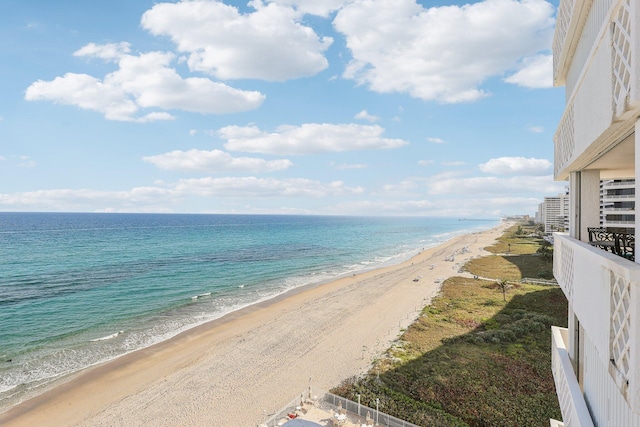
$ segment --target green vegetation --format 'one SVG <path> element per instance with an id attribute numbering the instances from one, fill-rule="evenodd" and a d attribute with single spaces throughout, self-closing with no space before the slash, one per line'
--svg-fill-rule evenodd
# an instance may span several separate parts
<path id="1" fill-rule="evenodd" d="M 552 376 L 550 355 L 551 325 L 566 325 L 567 313 L 566 299 L 558 287 L 515 283 L 507 281 L 531 276 L 529 272 L 550 269 L 548 259 L 538 254 L 542 239 L 529 237 L 532 227 L 522 224 L 520 228 L 510 229 L 491 250 L 500 254 L 511 242 L 511 255 L 486 257 L 467 264 L 466 268 L 472 274 L 493 279 L 488 280 L 453 277 L 443 284 L 441 295 L 422 311 L 420 318 L 406 330 L 384 359 L 377 360 L 369 373 L 361 378 L 350 378 L 332 392 L 357 401 L 358 393 L 364 405 L 375 407 L 375 399 L 380 398 L 380 410 L 419 425 L 430 426 L 548 426 L 549 418 L 561 418 Z M 510 268 L 505 268 L 504 259 L 518 257 L 518 262 L 506 261 Z"/>
<path id="2" fill-rule="evenodd" d="M 533 226 L 520 225 L 510 228 L 494 245 L 484 248 L 488 251 L 496 255 L 473 259 L 465 265 L 466 270 L 481 277 L 507 280 L 512 281 L 519 281 L 523 278 L 553 279 L 552 266 L 553 251 L 550 244 L 539 236 L 537 228 Z"/>

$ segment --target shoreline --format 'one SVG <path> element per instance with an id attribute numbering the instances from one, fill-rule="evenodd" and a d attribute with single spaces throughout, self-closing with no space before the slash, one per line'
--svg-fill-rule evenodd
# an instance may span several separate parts
<path id="1" fill-rule="evenodd" d="M 481 254 L 481 248 L 492 243 L 511 224 L 503 223 L 490 229 L 456 236 L 444 243 L 428 249 L 401 263 L 294 289 L 271 299 L 254 304 L 188 330 L 168 340 L 122 356 L 114 360 L 82 371 L 42 394 L 21 403 L 0 414 L 0 424 L 5 425 L 179 425 L 256 425 L 264 414 L 277 410 L 309 385 L 309 376 L 319 388 L 330 389 L 344 379 L 365 372 L 373 359 L 386 350 L 402 328 L 410 325 L 440 288 L 440 280 L 459 274 L 451 268 Z M 458 251 L 467 246 L 470 252 L 456 255 L 456 262 L 443 261 L 454 251 Z"/>
<path id="2" fill-rule="evenodd" d="M 212 324 L 227 316 L 251 310 L 251 307 L 267 306 L 282 299 L 302 291 L 326 284 L 342 278 L 348 277 L 387 267 L 397 266 L 412 258 L 424 250 L 439 246 L 458 236 L 477 232 L 483 230 L 472 229 L 445 232 L 434 237 L 438 239 L 446 239 L 439 242 L 422 242 L 421 246 L 414 242 L 410 246 L 414 248 L 408 251 L 404 250 L 399 253 L 358 262 L 352 265 L 345 265 L 342 272 L 323 279 L 315 279 L 310 276 L 301 276 L 307 279 L 305 283 L 275 292 L 268 291 L 261 296 L 260 291 L 255 291 L 258 295 L 254 301 L 245 301 L 218 312 L 206 313 L 206 319 L 183 323 L 180 330 L 164 332 L 162 338 L 147 337 L 152 342 L 120 352 L 116 349 L 106 349 L 111 358 L 106 359 L 102 358 L 81 367 L 73 365 L 65 372 L 45 378 L 37 379 L 30 383 L 16 385 L 16 391 L 9 390 L 0 394 L 0 414 L 21 403 L 42 394 L 55 387 L 65 383 L 84 371 L 109 363 L 128 354 L 159 344 L 164 341 L 170 340 L 181 334 L 204 325 Z M 125 332 L 136 331 L 135 326 L 127 325 L 117 325 L 102 333 L 106 337 L 114 337 L 114 330 L 116 335 Z M 102 335 L 94 335 L 91 339 L 87 337 L 86 342 L 101 341 L 105 338 L 94 338 Z"/>

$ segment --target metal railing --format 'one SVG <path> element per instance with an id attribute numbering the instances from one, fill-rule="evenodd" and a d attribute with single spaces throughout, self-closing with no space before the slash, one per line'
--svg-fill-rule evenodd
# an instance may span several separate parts
<path id="1" fill-rule="evenodd" d="M 602 209 L 605 214 L 608 212 L 627 212 L 631 215 L 635 215 L 635 209 L 631 207 L 626 208 L 606 207 L 606 206 L 602 208 Z"/>
<path id="2" fill-rule="evenodd" d="M 402 420 L 380 411 L 331 393 L 322 391 L 314 387 L 314 392 L 318 398 L 314 398 L 314 405 L 328 413 L 331 411 L 338 412 L 340 407 L 346 410 L 348 414 L 355 415 L 359 417 L 366 418 L 368 413 L 374 422 L 373 426 L 390 427 L 420 427 L 415 424 Z M 290 413 L 295 413 L 301 402 L 301 397 L 309 393 L 305 391 L 299 395 L 301 396 L 294 399 L 281 409 L 267 418 L 264 424 L 269 427 L 275 427 L 281 418 L 287 418 Z"/>
<path id="3" fill-rule="evenodd" d="M 303 399 L 304 392 L 299 395 L 302 397 L 297 397 L 291 401 L 281 409 L 268 417 L 263 424 L 269 427 L 276 427 L 279 420 L 283 418 L 288 418 L 288 414 L 295 413 L 300 404 Z"/>
<path id="4" fill-rule="evenodd" d="M 554 286 L 558 286 L 558 282 L 554 279 L 549 280 L 545 279 L 537 278 L 526 278 L 526 277 L 521 279 L 521 283 L 537 284 L 544 285 Z"/>
<path id="5" fill-rule="evenodd" d="M 605 202 L 608 200 L 622 200 L 635 199 L 635 194 L 603 194 L 602 198 Z"/>
<path id="6" fill-rule="evenodd" d="M 348 411 L 348 412 L 365 418 L 368 412 L 374 421 L 374 426 L 399 427 L 420 427 L 407 421 L 402 420 L 375 409 L 370 408 L 364 405 L 330 393 L 325 393 L 321 404 L 329 404 L 329 410 L 340 405 Z"/>
<path id="7" fill-rule="evenodd" d="M 564 423 L 565 426 L 594 427 L 578 382 L 572 367 L 566 344 L 567 329 L 552 326 L 552 371 Z"/>
<path id="8" fill-rule="evenodd" d="M 621 181 L 613 182 L 615 181 L 609 181 L 607 182 L 603 185 L 606 190 L 606 188 L 615 187 L 620 187 L 635 188 L 635 180 L 625 180 Z"/>

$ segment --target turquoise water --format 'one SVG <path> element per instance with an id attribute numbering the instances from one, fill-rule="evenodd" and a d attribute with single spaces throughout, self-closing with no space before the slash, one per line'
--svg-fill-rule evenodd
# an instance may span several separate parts
<path id="1" fill-rule="evenodd" d="M 26 213 L 25 213 L 0 213 L 0 408 L 34 387 L 38 387 L 58 377 L 170 338 L 180 332 L 251 304 L 268 299 L 294 288 L 401 261 L 425 248 L 433 246 L 458 234 L 493 227 L 498 221 L 472 222 L 438 218 L 384 218 L 297 216 Z"/>

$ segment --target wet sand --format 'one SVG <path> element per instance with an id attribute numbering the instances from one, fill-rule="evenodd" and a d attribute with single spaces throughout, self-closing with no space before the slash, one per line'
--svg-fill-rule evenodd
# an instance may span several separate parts
<path id="1" fill-rule="evenodd" d="M 346 378 L 366 372 L 373 360 L 383 353 L 398 336 L 401 329 L 409 326 L 440 288 L 440 281 L 459 274 L 457 270 L 467 259 L 488 254 L 481 249 L 491 244 L 510 224 L 504 223 L 490 230 L 459 236 L 439 246 L 426 250 L 404 263 L 297 290 L 270 301 L 252 306 L 188 331 L 160 344 L 126 355 L 106 364 L 83 371 L 64 383 L 1 414 L 0 426 L 256 426 L 265 413 L 269 414 L 282 407 L 308 387 L 310 376 L 314 385 L 326 391 Z M 446 261 L 452 254 L 455 261 Z"/>

